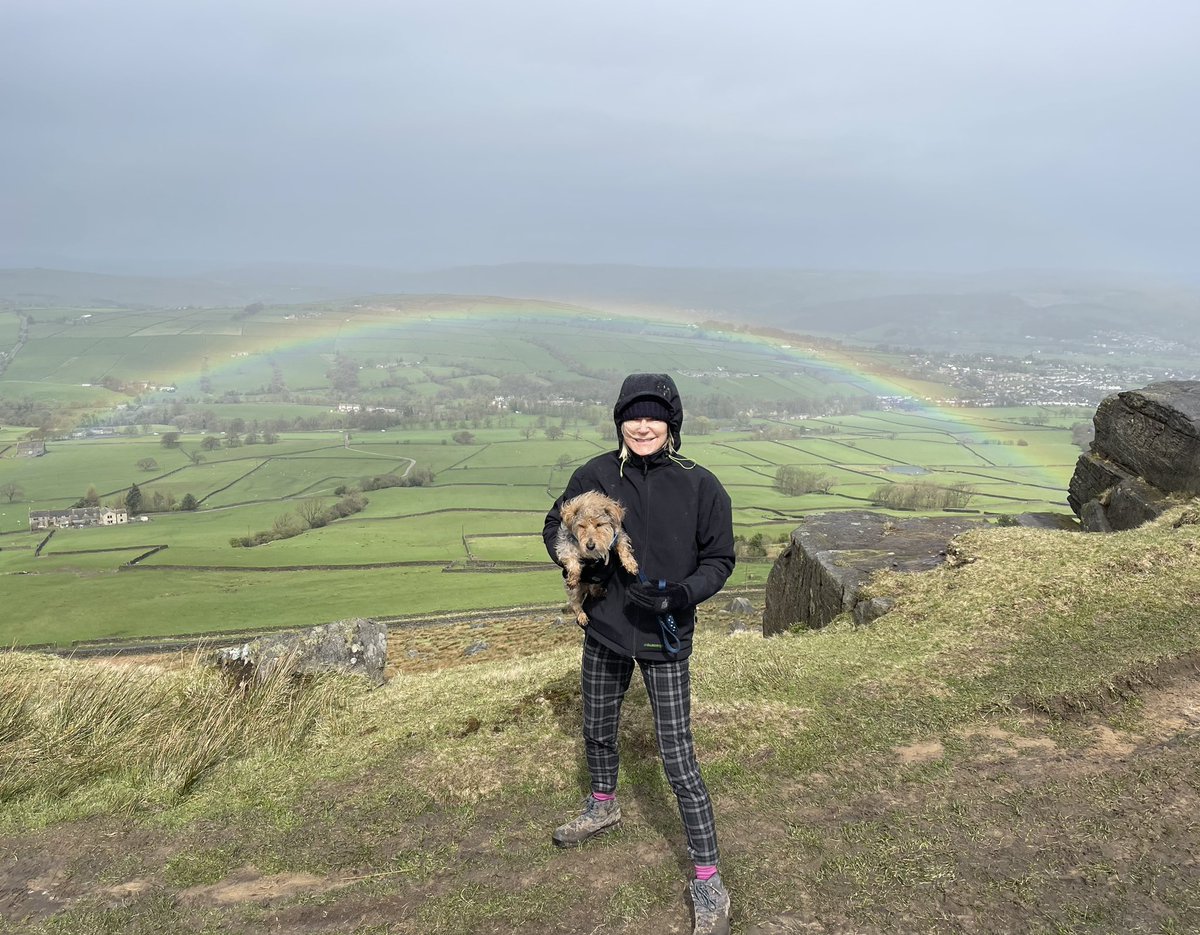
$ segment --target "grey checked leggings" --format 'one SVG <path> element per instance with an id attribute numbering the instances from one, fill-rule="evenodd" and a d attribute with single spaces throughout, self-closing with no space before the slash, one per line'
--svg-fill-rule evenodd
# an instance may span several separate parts
<path id="1" fill-rule="evenodd" d="M 667 778 L 676 797 L 690 853 L 694 862 L 703 865 L 716 865 L 718 857 L 713 809 L 695 757 L 690 720 L 690 673 L 688 659 L 676 661 L 652 662 L 638 661 L 651 706 L 659 751 Z M 615 793 L 619 762 L 617 740 L 621 704 L 630 683 L 635 660 L 618 655 L 591 638 L 585 638 L 582 662 L 583 731 L 587 761 L 594 792 Z"/>

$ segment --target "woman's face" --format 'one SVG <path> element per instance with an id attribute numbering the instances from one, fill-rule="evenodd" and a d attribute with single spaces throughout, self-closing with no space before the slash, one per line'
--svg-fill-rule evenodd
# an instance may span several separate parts
<path id="1" fill-rule="evenodd" d="M 621 427 L 623 438 L 629 450 L 640 456 L 647 456 L 656 452 L 666 444 L 668 431 L 668 426 L 665 421 L 643 418 L 623 421 Z"/>

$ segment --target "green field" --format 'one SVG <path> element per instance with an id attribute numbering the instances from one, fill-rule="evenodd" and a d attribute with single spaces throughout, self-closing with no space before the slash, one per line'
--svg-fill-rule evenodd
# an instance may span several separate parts
<path id="1" fill-rule="evenodd" d="M 0 639 L 16 644 L 294 626 L 354 615 L 399 616 L 449 610 L 554 604 L 562 590 L 539 540 L 543 514 L 579 464 L 612 446 L 609 400 L 629 360 L 675 373 L 689 410 L 682 453 L 715 471 L 732 495 L 737 535 L 778 543 L 808 512 L 869 508 L 878 487 L 915 480 L 972 487 L 969 510 L 993 514 L 1065 509 L 1065 489 L 1078 453 L 1067 429 L 1080 415 L 1039 409 L 873 411 L 822 417 L 739 415 L 739 406 L 778 406 L 781 401 L 865 394 L 863 378 L 770 344 L 673 324 L 571 316 L 555 307 L 445 300 L 378 305 L 280 307 L 243 320 L 232 310 L 55 309 L 39 311 L 27 344 L 0 381 L 0 399 L 55 400 L 62 437 L 50 437 L 43 458 L 13 458 L 23 427 L 0 426 L 0 514 L 0 569 L 6 599 Z M 223 427 L 242 433 L 265 423 L 338 423 L 329 385 L 335 360 L 355 359 L 359 401 L 428 408 L 430 414 L 398 426 L 280 430 L 272 443 L 229 446 Z M 159 511 L 125 527 L 60 530 L 34 555 L 45 534 L 29 533 L 29 510 L 68 507 L 94 488 L 102 503 L 118 505 L 135 482 L 145 498 L 176 505 L 188 493 L 201 503 L 198 512 Z M 246 549 L 229 543 L 339 499 L 334 490 L 408 470 L 433 472 L 433 485 L 368 490 L 363 511 L 303 534 Z M 822 476 L 825 492 L 785 495 L 775 485 L 776 471 L 790 464 Z M 171 383 L 175 392 L 81 387 L 100 379 Z M 731 584 L 762 583 L 769 558 L 740 562 Z M 117 423 L 117 435 L 71 438 L 76 425 Z M 560 412 L 538 396 L 591 400 Z M 586 374 L 573 369 L 581 332 L 586 332 Z M 526 570 L 497 572 L 490 563 L 525 563 Z M 163 434 L 181 425 L 177 447 L 165 447 Z M 258 392 L 281 373 L 287 389 Z M 118 569 L 158 545 L 132 571 Z"/>
<path id="2" fill-rule="evenodd" d="M 308 624 L 357 614 L 377 616 L 554 602 L 560 593 L 557 574 L 543 568 L 504 574 L 442 570 L 492 562 L 545 564 L 539 533 L 543 515 L 573 469 L 552 467 L 564 451 L 577 462 L 603 448 L 598 436 L 553 441 L 510 429 L 487 432 L 488 442 L 475 445 L 431 445 L 426 430 L 413 445 L 393 431 L 347 449 L 338 434 L 285 435 L 277 444 L 213 450 L 211 460 L 194 466 L 179 450 L 165 450 L 154 436 L 53 442 L 44 458 L 0 460 L 0 478 L 20 483 L 28 495 L 19 502 L 0 504 L 0 575 L 4 575 L 7 613 L 2 635 L 10 643 L 51 642 Z M 984 464 L 967 446 L 929 440 L 921 417 L 890 416 L 894 438 L 870 433 L 856 416 L 830 420 L 838 434 L 810 440 L 766 441 L 730 433 L 685 439 L 684 452 L 714 470 L 731 491 L 738 534 L 748 537 L 759 531 L 774 542 L 808 512 L 865 507 L 878 486 L 913 478 L 887 468 L 924 463 L 923 479 L 975 486 L 971 509 L 998 513 L 1064 509 L 1063 495 L 1073 462 L 1073 450 L 1063 429 L 1042 429 L 1036 446 L 985 445 L 991 464 Z M 128 526 L 58 531 L 36 559 L 32 549 L 43 536 L 26 533 L 28 510 L 64 506 L 94 484 L 104 500 L 117 500 L 132 481 L 145 492 L 192 493 L 203 505 L 196 513 L 167 512 Z M 315 497 L 332 504 L 334 487 L 377 473 L 402 473 L 410 463 L 434 467 L 435 486 L 370 490 L 364 512 L 292 538 L 252 548 L 232 548 L 229 539 L 270 528 L 275 519 Z M 827 494 L 783 495 L 774 486 L 774 470 L 787 463 L 823 471 L 836 480 Z M 151 546 L 169 546 L 145 560 L 143 570 L 118 572 L 119 567 Z M 743 562 L 734 581 L 762 580 L 767 566 Z M 156 458 L 161 470 L 147 475 L 133 466 L 144 457 Z M 187 572 L 154 569 L 182 565 L 205 569 Z M 183 436 L 184 449 L 192 451 L 199 437 Z M 320 570 L 280 571 L 290 566 L 323 566 Z"/>

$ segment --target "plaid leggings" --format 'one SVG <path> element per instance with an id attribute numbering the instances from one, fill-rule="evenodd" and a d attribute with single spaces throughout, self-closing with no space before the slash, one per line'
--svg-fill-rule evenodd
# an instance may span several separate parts
<path id="1" fill-rule="evenodd" d="M 695 757 L 690 720 L 690 673 L 688 659 L 659 662 L 637 661 L 650 701 L 659 751 L 666 775 L 676 797 L 691 857 L 697 864 L 716 865 L 718 856 L 713 809 Z M 619 762 L 617 740 L 621 704 L 630 683 L 635 660 L 618 655 L 591 638 L 584 640 L 582 668 L 583 727 L 586 756 L 594 792 L 615 793 Z"/>

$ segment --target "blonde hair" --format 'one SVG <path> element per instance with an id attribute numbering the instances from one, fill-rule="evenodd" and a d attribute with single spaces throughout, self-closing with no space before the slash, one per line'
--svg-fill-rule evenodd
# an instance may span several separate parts
<path id="1" fill-rule="evenodd" d="M 667 439 L 663 447 L 657 450 L 655 454 L 659 451 L 666 450 L 668 459 L 686 470 L 690 470 L 696 466 L 694 461 L 677 456 L 672 433 L 668 429 Z M 631 454 L 623 437 L 618 454 L 619 462 L 619 476 L 623 477 L 623 470 L 628 461 Z"/>

